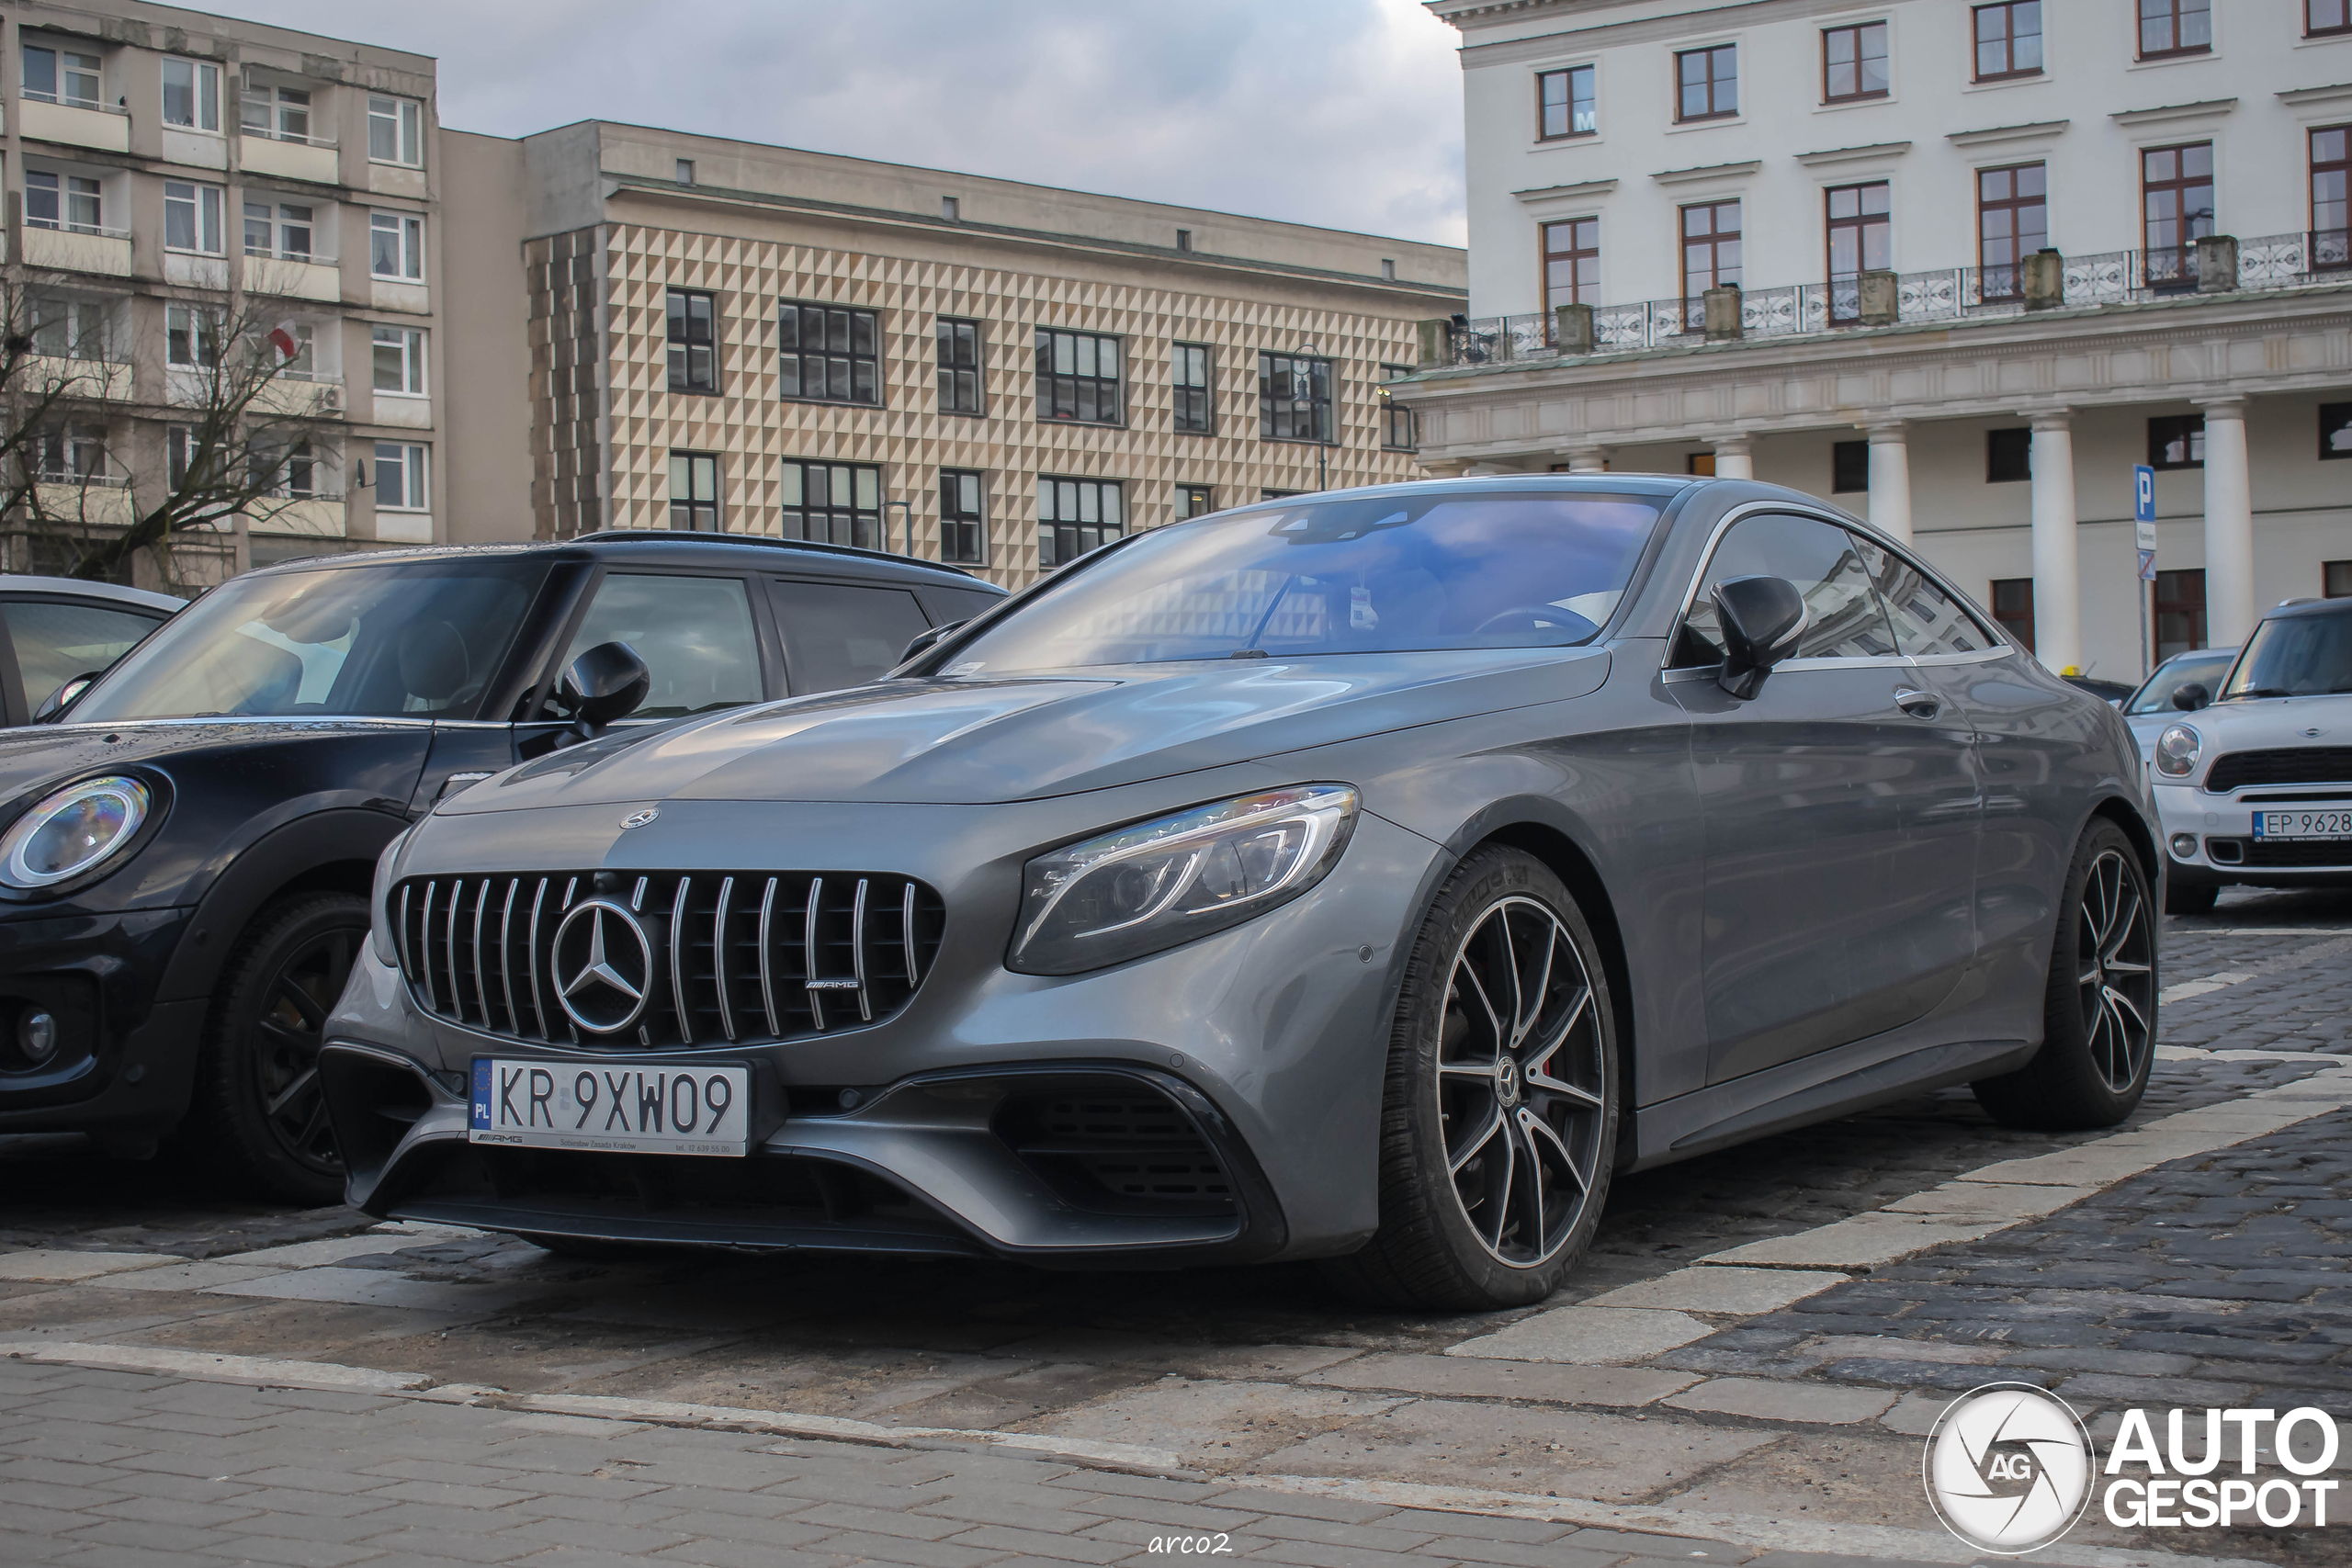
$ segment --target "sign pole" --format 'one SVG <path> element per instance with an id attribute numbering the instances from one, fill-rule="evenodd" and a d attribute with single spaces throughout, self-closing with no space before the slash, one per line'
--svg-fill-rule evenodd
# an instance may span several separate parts
<path id="1" fill-rule="evenodd" d="M 2135 535 L 2138 560 L 2136 591 L 2140 613 L 2140 646 L 2143 682 L 2152 672 L 2155 652 L 2150 634 L 2150 599 L 2155 576 L 2156 553 L 2154 470 L 2150 465 L 2134 465 Z"/>

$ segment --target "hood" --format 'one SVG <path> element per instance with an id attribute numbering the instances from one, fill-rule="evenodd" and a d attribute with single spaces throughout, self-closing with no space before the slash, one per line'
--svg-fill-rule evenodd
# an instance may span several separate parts
<path id="1" fill-rule="evenodd" d="M 988 804 L 1080 793 L 1192 772 L 1429 723 L 1586 694 L 1599 688 L 1610 664 L 1606 649 L 1520 649 L 1134 666 L 998 680 L 900 680 L 737 710 L 643 734 L 616 736 L 536 761 L 447 800 L 440 811 L 454 815 L 553 805 L 600 805 L 670 799 Z"/>
<path id="2" fill-rule="evenodd" d="M 234 768 L 243 760 L 258 768 L 271 765 L 270 756 L 369 736 L 397 750 L 414 750 L 420 758 L 432 732 L 428 724 L 360 718 L 257 720 L 194 719 L 28 726 L 0 730 L 0 801 L 43 792 L 74 780 L 147 763 L 170 771 L 174 762 L 219 760 Z"/>
<path id="3" fill-rule="evenodd" d="M 2352 747 L 2352 694 L 2242 699 L 2216 703 L 2189 714 L 2175 712 L 2154 728 L 2157 733 L 2169 723 L 2183 722 L 2200 731 L 2209 755 L 2224 750 L 2303 747 Z"/>

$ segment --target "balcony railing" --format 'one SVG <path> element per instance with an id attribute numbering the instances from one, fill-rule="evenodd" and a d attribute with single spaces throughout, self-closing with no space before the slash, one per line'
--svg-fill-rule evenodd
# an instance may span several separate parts
<path id="1" fill-rule="evenodd" d="M 40 102 L 72 107 L 128 117 L 128 108 L 119 105 L 107 103 L 100 100 L 27 89 L 19 95 L 26 101 Z"/>
<path id="2" fill-rule="evenodd" d="M 317 250 L 301 251 L 256 245 L 249 242 L 243 246 L 243 254 L 250 259 L 273 260 L 328 266 L 339 266 L 338 257 Z"/>
<path id="3" fill-rule="evenodd" d="M 27 216 L 24 220 L 26 228 L 105 238 L 129 240 L 132 231 L 126 228 L 114 228 L 94 223 Z"/>
<path id="4" fill-rule="evenodd" d="M 2063 303 L 2069 307 L 2132 303 L 2199 292 L 2198 250 L 2126 251 L 2063 258 Z M 1895 276 L 1894 322 L 1911 323 L 2023 314 L 2026 308 L 2022 266 L 1936 268 Z M 2342 229 L 2257 238 L 2238 243 L 2237 290 L 2265 290 L 2352 279 L 2352 231 Z M 1859 279 L 1743 290 L 1740 299 L 1740 337 L 1747 338 L 1819 333 L 1864 324 Z M 1591 353 L 1622 353 L 1705 341 L 1704 302 L 1693 297 L 1593 307 Z M 1448 365 L 1480 365 L 1562 358 L 1548 314 L 1530 314 L 1456 320 L 1448 330 Z"/>
<path id="5" fill-rule="evenodd" d="M 337 148 L 339 142 L 333 134 L 309 134 L 294 131 L 269 124 L 243 121 L 239 128 L 242 134 L 250 137 L 330 149 Z"/>

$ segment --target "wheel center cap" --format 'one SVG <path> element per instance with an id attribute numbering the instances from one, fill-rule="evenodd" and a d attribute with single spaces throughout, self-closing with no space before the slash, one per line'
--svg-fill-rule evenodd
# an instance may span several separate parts
<path id="1" fill-rule="evenodd" d="M 1519 1066 L 1513 1058 L 1504 1055 L 1499 1063 L 1496 1081 L 1498 1097 L 1504 1105 L 1515 1104 L 1521 1097 L 1521 1080 Z"/>

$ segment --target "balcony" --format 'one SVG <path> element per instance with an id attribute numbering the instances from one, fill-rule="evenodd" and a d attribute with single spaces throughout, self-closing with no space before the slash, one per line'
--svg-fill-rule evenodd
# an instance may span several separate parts
<path id="1" fill-rule="evenodd" d="M 126 479 L 116 476 L 93 476 L 84 479 L 66 474 L 40 474 L 37 488 L 37 502 L 43 516 L 57 521 L 75 521 L 100 527 L 128 527 L 134 520 L 134 502 Z"/>
<path id="2" fill-rule="evenodd" d="M 336 258 L 308 253 L 260 250 L 248 245 L 244 261 L 244 286 L 250 293 L 339 304 L 342 299 L 342 276 Z"/>
<path id="3" fill-rule="evenodd" d="M 1739 291 L 1737 332 L 1719 321 L 1715 339 L 1740 339 L 1823 333 L 1858 327 L 1923 323 L 2022 314 L 2028 310 L 2022 266 L 1944 268 L 1893 276 L 1892 313 L 1865 310 L 1860 278 Z M 2094 307 L 2233 291 L 2231 282 L 2200 277 L 2199 247 L 2179 250 L 2128 251 L 2062 258 L 2062 288 L 2051 307 Z M 2236 241 L 2235 292 L 2245 292 L 2352 281 L 2352 248 L 2344 229 Z M 1693 345 L 1709 340 L 1704 302 L 1693 298 L 1592 307 L 1590 355 Z M 1447 328 L 1439 364 L 1458 366 L 1550 361 L 1580 356 L 1555 346 L 1554 321 L 1544 314 L 1457 320 Z"/>
<path id="4" fill-rule="evenodd" d="M 26 362 L 22 389 L 39 398 L 53 393 L 60 399 L 117 401 L 129 401 L 133 390 L 133 368 L 130 364 L 95 359 L 37 355 Z"/>
<path id="5" fill-rule="evenodd" d="M 22 231 L 25 264 L 30 267 L 99 274 L 128 278 L 133 271 L 132 245 L 130 231 L 90 225 L 51 228 L 27 224 Z"/>
<path id="6" fill-rule="evenodd" d="M 268 497 L 257 500 L 246 509 L 245 517 L 249 529 L 276 534 L 324 538 L 347 537 L 347 504 L 343 495 L 317 493 L 306 496 Z"/>
<path id="7" fill-rule="evenodd" d="M 344 407 L 343 385 L 339 378 L 304 376 L 282 371 L 257 391 L 249 406 L 256 412 L 288 417 L 328 417 L 341 414 Z"/>
<path id="8" fill-rule="evenodd" d="M 45 100 L 28 96 L 19 101 L 19 133 L 26 139 L 118 152 L 129 152 L 129 116 L 127 111 L 91 100 Z"/>
<path id="9" fill-rule="evenodd" d="M 333 139 L 271 131 L 248 125 L 241 128 L 240 161 L 244 171 L 327 185 L 340 183 L 339 151 Z"/>
<path id="10" fill-rule="evenodd" d="M 374 423 L 384 426 L 425 430 L 433 428 L 433 410 L 431 398 L 379 391 L 372 398 L 371 418 Z"/>

